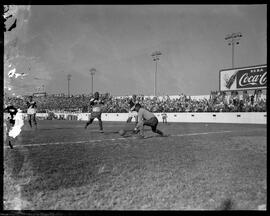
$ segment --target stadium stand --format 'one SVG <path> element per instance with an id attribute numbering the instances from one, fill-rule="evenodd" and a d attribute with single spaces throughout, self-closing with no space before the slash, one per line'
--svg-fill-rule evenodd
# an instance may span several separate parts
<path id="1" fill-rule="evenodd" d="M 212 91 L 208 97 L 188 96 L 182 94 L 175 96 L 150 97 L 141 95 L 137 96 L 137 100 L 147 109 L 152 112 L 227 112 L 266 112 L 267 105 L 266 100 L 266 95 L 263 95 L 261 90 L 256 91 L 252 94 L 248 94 L 244 91 L 241 95 L 236 91 L 234 91 L 229 93 L 216 91 Z M 48 95 L 45 97 L 34 97 L 34 99 L 37 103 L 39 113 L 58 112 L 62 112 L 85 113 L 89 112 L 89 102 L 91 95 L 80 95 L 68 97 L 64 95 Z M 106 102 L 103 108 L 103 113 L 124 113 L 128 112 L 128 101 L 131 96 L 114 97 L 107 93 L 102 95 Z M 10 97 L 5 97 L 5 102 L 12 104 L 16 107 L 26 112 L 27 107 L 24 98 Z"/>

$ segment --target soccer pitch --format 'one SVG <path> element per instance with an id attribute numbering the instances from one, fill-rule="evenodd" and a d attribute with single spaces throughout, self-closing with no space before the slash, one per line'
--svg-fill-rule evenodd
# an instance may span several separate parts
<path id="1" fill-rule="evenodd" d="M 41 210 L 195 210 L 202 209 L 207 210 L 224 209 L 257 210 L 259 205 L 266 204 L 266 125 L 258 125 L 187 123 L 173 123 L 165 124 L 159 123 L 158 128 L 171 136 L 165 137 L 159 137 L 146 127 L 146 139 L 136 139 L 134 135 L 122 138 L 117 132 L 126 124 L 119 122 L 104 122 L 104 133 L 99 133 L 97 121 L 84 130 L 85 122 L 77 121 L 39 120 L 37 130 L 30 130 L 26 122 L 12 150 L 4 146 L 4 209 Z"/>

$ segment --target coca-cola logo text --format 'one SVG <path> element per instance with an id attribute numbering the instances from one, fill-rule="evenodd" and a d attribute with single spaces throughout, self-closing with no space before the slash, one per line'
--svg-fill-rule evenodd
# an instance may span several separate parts
<path id="1" fill-rule="evenodd" d="M 259 85 L 264 86 L 266 84 L 267 80 L 267 72 L 262 73 L 264 74 L 258 74 L 254 75 L 247 73 L 245 73 L 240 77 L 238 82 L 239 86 L 244 87 L 248 86 L 249 85 L 253 86 L 255 85 Z"/>
<path id="2" fill-rule="evenodd" d="M 259 68 L 254 68 L 238 70 L 237 72 L 236 79 L 236 88 L 251 88 L 266 87 L 267 83 L 267 67 L 257 67 Z"/>

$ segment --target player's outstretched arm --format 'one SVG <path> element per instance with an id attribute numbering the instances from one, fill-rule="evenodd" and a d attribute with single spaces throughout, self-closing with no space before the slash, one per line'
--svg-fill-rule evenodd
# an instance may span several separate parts
<path id="1" fill-rule="evenodd" d="M 33 106 L 33 108 L 36 108 L 37 110 L 37 103 L 35 102 Z"/>

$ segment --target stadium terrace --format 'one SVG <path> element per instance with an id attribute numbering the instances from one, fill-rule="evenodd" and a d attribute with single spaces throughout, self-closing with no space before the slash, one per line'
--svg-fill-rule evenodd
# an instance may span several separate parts
<path id="1" fill-rule="evenodd" d="M 150 111 L 155 113 L 156 112 L 266 112 L 267 107 L 266 96 L 261 90 L 255 90 L 250 93 L 246 91 L 241 94 L 237 91 L 233 91 L 229 93 L 216 91 L 212 91 L 209 95 L 197 96 L 188 96 L 183 93 L 175 96 L 163 96 L 155 97 L 151 96 L 137 95 L 137 101 Z M 58 95 L 47 95 L 43 97 L 34 97 L 37 104 L 39 113 L 56 112 L 79 112 L 86 113 L 90 111 L 89 102 L 91 95 L 78 95 L 69 97 L 63 94 Z M 131 96 L 112 96 L 107 93 L 101 95 L 106 101 L 103 107 L 103 113 L 124 113 L 128 112 L 128 101 Z M 5 96 L 5 104 L 10 103 L 25 112 L 27 108 L 23 98 Z"/>

